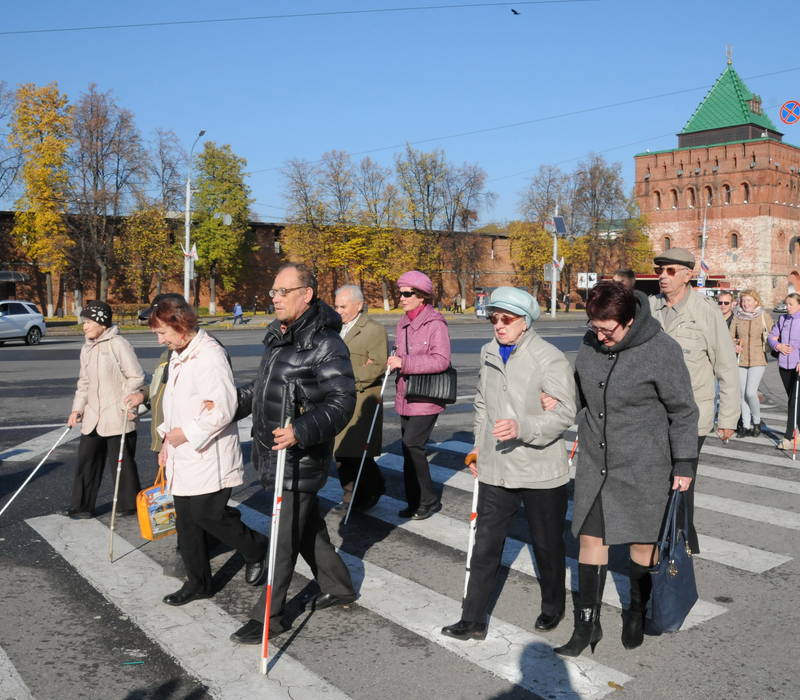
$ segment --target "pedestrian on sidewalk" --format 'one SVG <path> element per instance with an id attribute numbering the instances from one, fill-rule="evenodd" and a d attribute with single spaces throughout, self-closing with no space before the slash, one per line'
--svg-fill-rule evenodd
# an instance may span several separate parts
<path id="1" fill-rule="evenodd" d="M 506 536 L 520 506 L 524 506 L 539 576 L 541 607 L 534 628 L 544 631 L 555 629 L 563 617 L 565 609 L 565 556 L 564 526 L 568 498 L 569 466 L 563 434 L 573 422 L 576 413 L 574 373 L 563 353 L 536 333 L 532 325 L 540 315 L 539 305 L 528 292 L 512 287 L 499 287 L 492 292 L 487 308 L 495 337 L 482 348 L 475 402 L 474 426 L 475 444 L 471 452 L 477 454 L 477 467 L 473 461 L 470 467 L 479 483 L 475 539 L 469 566 L 470 575 L 460 621 L 441 629 L 443 635 L 459 639 L 484 639 L 487 631 L 486 616 L 495 586 Z M 543 391 L 556 402 L 552 410 L 544 410 L 537 398 Z"/>
<path id="2" fill-rule="evenodd" d="M 576 470 L 572 533 L 579 540 L 578 589 L 575 595 L 575 625 L 571 640 L 554 651 L 565 656 L 576 656 L 602 638 L 600 615 L 610 545 L 627 545 L 629 550 L 630 607 L 623 614 L 622 643 L 628 650 L 642 645 L 644 612 L 650 595 L 650 567 L 654 565 L 655 548 L 671 489 L 687 490 L 692 481 L 697 452 L 698 410 L 693 397 L 691 381 L 680 346 L 662 330 L 658 322 L 651 317 L 647 296 L 612 282 L 600 282 L 589 292 L 587 300 L 588 330 L 583 339 L 575 365 L 582 410 L 578 413 L 578 438 L 581 450 Z"/>
<path id="3" fill-rule="evenodd" d="M 353 416 L 347 425 L 336 437 L 334 452 L 343 493 L 343 500 L 333 508 L 338 511 L 346 511 L 352 498 L 353 490 L 364 451 L 367 451 L 357 492 L 354 507 L 361 510 L 367 510 L 376 504 L 385 491 L 385 482 L 375 459 L 382 451 L 382 407 L 381 388 L 388 355 L 388 340 L 384 327 L 363 313 L 364 298 L 361 289 L 355 285 L 345 285 L 336 290 L 334 307 L 343 323 L 340 335 L 348 348 L 356 385 L 356 404 Z M 369 444 L 367 440 L 376 410 L 378 414 Z"/>
<path id="4" fill-rule="evenodd" d="M 268 326 L 264 340 L 265 350 L 256 379 L 239 389 L 239 418 L 253 413 L 253 462 L 265 489 L 272 491 L 275 481 L 278 451 L 286 449 L 285 472 L 269 622 L 270 639 L 291 628 L 284 616 L 285 600 L 299 554 L 308 563 L 321 590 L 314 603 L 316 610 L 350 605 L 357 598 L 348 568 L 330 542 L 326 524 L 320 512 L 318 492 L 326 483 L 335 437 L 352 417 L 356 401 L 352 367 L 346 346 L 339 334 L 342 323 L 337 313 L 317 297 L 317 281 L 311 269 L 301 263 L 284 263 L 279 269 L 269 294 L 274 299 L 276 319 Z M 260 598 L 250 611 L 250 619 L 230 636 L 233 641 L 244 644 L 261 644 L 266 603 L 266 588 L 262 587 Z M 289 427 L 280 426 L 283 411 L 281 398 L 285 388 L 288 395 Z"/>
<path id="5" fill-rule="evenodd" d="M 800 293 L 790 293 L 785 299 L 787 307 L 787 313 L 782 315 L 773 326 L 768 336 L 768 343 L 773 350 L 778 353 L 779 374 L 786 391 L 788 399 L 787 416 L 787 423 L 783 438 L 778 447 L 785 450 L 793 450 L 795 430 L 799 427 L 795 411 L 796 407 L 800 365 Z"/>
<path id="6" fill-rule="evenodd" d="M 758 393 L 758 389 L 767 365 L 765 351 L 767 336 L 773 325 L 772 317 L 762 306 L 761 298 L 754 289 L 746 289 L 740 295 L 739 304 L 734 311 L 730 330 L 738 360 L 741 395 L 741 416 L 737 429 L 737 437 L 758 437 L 761 433 L 761 411 Z"/>
<path id="7" fill-rule="evenodd" d="M 82 424 L 70 504 L 67 515 L 74 519 L 93 518 L 98 493 L 108 456 L 119 455 L 120 439 L 124 441 L 120 478 L 117 514 L 130 515 L 136 513 L 136 497 L 141 488 L 135 460 L 136 442 L 136 418 L 134 413 L 128 413 L 127 432 L 122 436 L 123 423 L 130 408 L 124 403 L 124 397 L 140 388 L 144 381 L 144 372 L 130 343 L 120 335 L 119 328 L 112 324 L 112 308 L 103 301 L 88 301 L 81 312 L 85 341 L 80 354 L 80 373 L 68 423 L 70 427 Z"/>
<path id="8" fill-rule="evenodd" d="M 439 414 L 445 410 L 445 403 L 438 401 L 406 398 L 407 383 L 409 375 L 440 373 L 449 367 L 451 359 L 450 337 L 445 319 L 432 305 L 433 284 L 430 278 L 422 272 L 414 270 L 402 274 L 397 282 L 400 295 L 400 304 L 405 312 L 398 322 L 395 331 L 396 354 L 388 358 L 387 366 L 399 373 L 396 386 L 395 409 L 401 419 L 404 482 L 407 507 L 399 512 L 400 517 L 422 520 L 441 510 L 441 498 L 434 488 L 426 455 L 426 446 Z"/>
<path id="9" fill-rule="evenodd" d="M 242 324 L 243 318 L 243 310 L 241 305 L 238 301 L 234 304 L 233 311 L 233 321 L 232 325 Z"/>
<path id="10" fill-rule="evenodd" d="M 174 495 L 178 544 L 187 577 L 181 589 L 164 597 L 163 603 L 178 606 L 214 595 L 208 550 L 208 535 L 213 537 L 239 552 L 246 562 L 245 581 L 253 586 L 261 583 L 266 570 L 268 545 L 266 537 L 242 524 L 239 510 L 227 505 L 233 488 L 243 483 L 243 462 L 237 427 L 233 420 L 237 407 L 237 394 L 227 356 L 220 344 L 199 327 L 196 312 L 182 299 L 172 297 L 161 300 L 150 315 L 149 324 L 160 344 L 171 350 L 167 382 L 163 392 L 163 419 L 157 428 L 163 442 L 158 461 L 166 467 L 167 489 Z"/>

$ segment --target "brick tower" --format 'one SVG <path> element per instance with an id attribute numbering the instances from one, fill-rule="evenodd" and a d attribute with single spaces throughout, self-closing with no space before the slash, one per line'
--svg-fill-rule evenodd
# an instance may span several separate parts
<path id="1" fill-rule="evenodd" d="M 800 267 L 800 148 L 782 142 L 782 135 L 762 110 L 760 97 L 751 93 L 733 68 L 729 58 L 727 66 L 678 136 L 678 147 L 673 150 L 642 153 L 635 156 L 635 190 L 638 203 L 648 222 L 648 233 L 655 251 L 659 252 L 668 247 L 684 247 L 693 251 L 699 263 L 704 219 L 707 233 L 705 259 L 712 275 L 724 275 L 734 289 L 755 288 L 769 307 L 786 294 L 786 276 L 791 269 Z"/>

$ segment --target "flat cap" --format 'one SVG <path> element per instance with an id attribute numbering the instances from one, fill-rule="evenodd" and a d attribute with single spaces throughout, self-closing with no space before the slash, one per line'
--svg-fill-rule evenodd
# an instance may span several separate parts
<path id="1" fill-rule="evenodd" d="M 693 270 L 695 266 L 695 259 L 693 254 L 685 248 L 676 247 L 670 248 L 654 258 L 655 265 L 677 264 L 685 266 Z"/>

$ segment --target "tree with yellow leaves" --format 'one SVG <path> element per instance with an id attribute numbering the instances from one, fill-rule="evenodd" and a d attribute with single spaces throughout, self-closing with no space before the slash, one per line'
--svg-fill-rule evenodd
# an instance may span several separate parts
<path id="1" fill-rule="evenodd" d="M 125 219 L 123 235 L 116 238 L 115 243 L 117 255 L 123 269 L 125 283 L 133 292 L 138 302 L 146 303 L 149 297 L 152 281 L 156 278 L 156 294 L 161 293 L 161 286 L 165 271 L 166 261 L 170 260 L 170 232 L 163 209 L 156 204 L 142 201 L 137 209 Z"/>
<path id="2" fill-rule="evenodd" d="M 511 221 L 508 226 L 511 256 L 516 272 L 516 283 L 525 286 L 530 286 L 532 295 L 537 296 L 541 284 L 544 279 L 544 265 L 552 261 L 552 237 L 541 225 L 529 222 L 519 221 Z"/>
<path id="3" fill-rule="evenodd" d="M 21 153 L 22 161 L 20 171 L 23 193 L 14 205 L 16 211 L 12 237 L 20 251 L 32 264 L 37 273 L 44 273 L 46 285 L 45 304 L 49 316 L 54 312 L 52 281 L 52 272 L 65 270 L 70 243 L 65 218 L 67 210 L 65 192 L 67 182 L 66 155 L 70 145 L 71 113 L 67 96 L 59 91 L 56 82 L 42 87 L 29 83 L 20 86 L 16 93 L 16 103 L 11 122 L 10 144 Z"/>

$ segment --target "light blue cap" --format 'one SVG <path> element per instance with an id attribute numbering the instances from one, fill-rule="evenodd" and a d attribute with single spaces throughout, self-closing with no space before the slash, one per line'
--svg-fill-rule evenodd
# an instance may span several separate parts
<path id="1" fill-rule="evenodd" d="M 541 312 L 539 304 L 533 296 L 527 292 L 521 289 L 512 287 L 498 287 L 491 293 L 489 301 L 487 305 L 487 310 L 494 309 L 500 309 L 508 311 L 519 316 L 525 317 L 526 323 L 529 327 L 540 317 Z"/>

